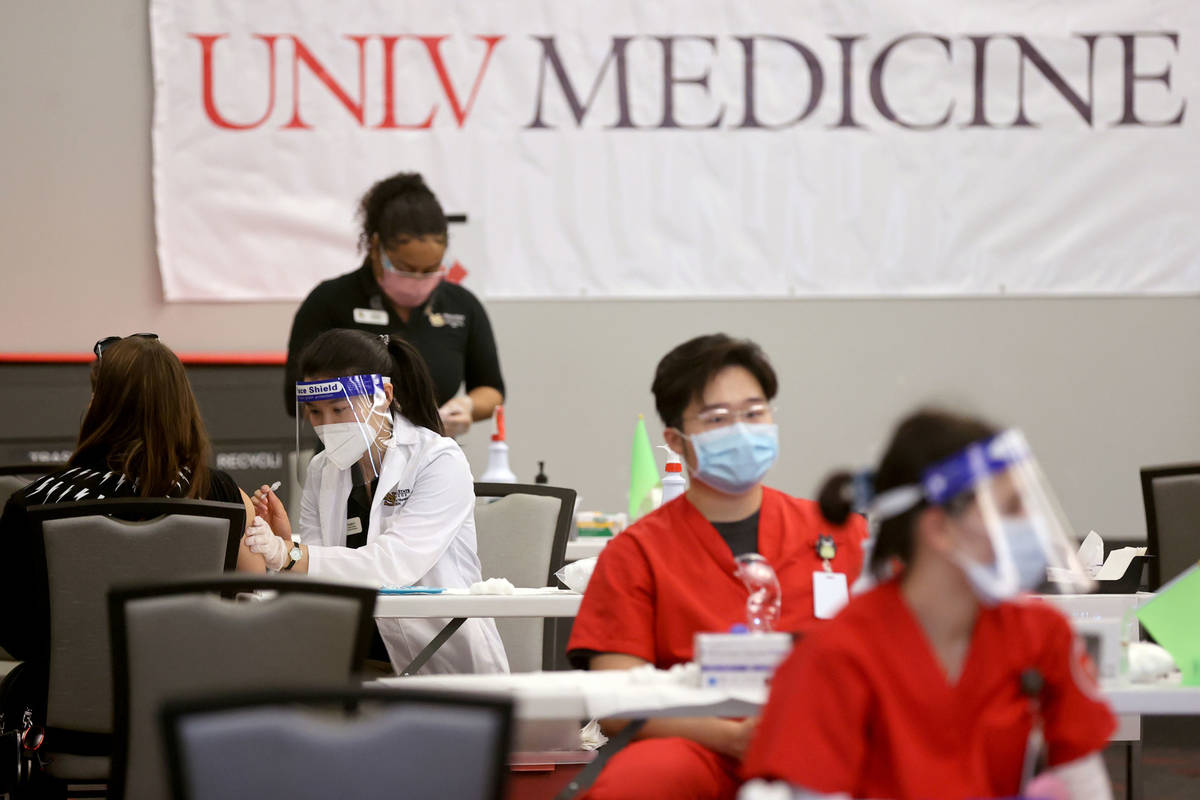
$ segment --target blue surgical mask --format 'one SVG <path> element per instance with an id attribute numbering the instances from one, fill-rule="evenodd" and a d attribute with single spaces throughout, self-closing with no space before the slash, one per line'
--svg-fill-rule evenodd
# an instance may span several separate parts
<path id="1" fill-rule="evenodd" d="M 728 494 L 742 494 L 758 484 L 778 458 L 778 426 L 774 424 L 740 422 L 688 436 L 696 455 L 696 466 L 691 472 L 692 476 L 713 488 Z"/>
<path id="2" fill-rule="evenodd" d="M 1002 533 L 1009 549 L 1008 558 L 1013 571 L 1012 578 L 1005 580 L 999 554 L 994 564 L 985 565 L 972 561 L 963 562 L 965 574 L 977 597 L 984 606 L 993 606 L 1024 591 L 1033 591 L 1046 580 L 1047 557 L 1034 522 L 1029 517 L 1006 517 L 1001 519 Z"/>
<path id="3" fill-rule="evenodd" d="M 1009 544 L 1011 556 L 1017 569 L 1018 583 L 1023 591 L 1034 591 L 1046 581 L 1048 561 L 1040 536 L 1032 519 L 1028 517 L 1006 517 L 1002 521 L 1003 530 Z"/>

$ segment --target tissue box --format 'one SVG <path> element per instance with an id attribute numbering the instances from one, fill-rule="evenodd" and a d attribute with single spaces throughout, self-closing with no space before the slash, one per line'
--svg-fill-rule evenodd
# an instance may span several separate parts
<path id="1" fill-rule="evenodd" d="M 793 643 L 792 635 L 784 633 L 697 633 L 694 639 L 694 661 L 700 666 L 701 686 L 713 688 L 757 688 L 767 686 L 776 667 L 791 651 Z"/>

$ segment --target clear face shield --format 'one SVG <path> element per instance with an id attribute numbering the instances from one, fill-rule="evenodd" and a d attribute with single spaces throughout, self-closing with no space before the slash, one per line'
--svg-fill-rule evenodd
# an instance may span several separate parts
<path id="1" fill-rule="evenodd" d="M 381 471 L 383 452 L 392 429 L 387 389 L 391 379 L 377 374 L 368 374 L 296 383 L 296 444 L 298 465 L 301 457 L 301 432 L 304 426 L 309 425 L 322 443 L 325 458 L 341 470 L 347 470 L 357 463 L 362 465 L 364 479 L 376 479 Z"/>
<path id="2" fill-rule="evenodd" d="M 986 440 L 971 445 L 959 453 L 931 467 L 923 472 L 921 492 L 929 503 L 945 508 L 962 534 L 953 555 L 982 602 L 992 604 L 1041 587 L 1048 582 L 1051 589 L 1064 593 L 1092 592 L 1094 585 L 1077 557 L 1078 542 L 1046 478 L 1020 431 L 1010 429 Z"/>

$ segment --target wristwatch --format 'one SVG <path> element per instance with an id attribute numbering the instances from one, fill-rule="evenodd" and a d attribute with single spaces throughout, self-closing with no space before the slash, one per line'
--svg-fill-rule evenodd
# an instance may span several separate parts
<path id="1" fill-rule="evenodd" d="M 288 553 L 290 561 L 283 567 L 281 571 L 290 571 L 301 558 L 303 553 L 300 544 L 300 540 L 298 536 L 294 534 L 291 536 L 292 546 Z"/>

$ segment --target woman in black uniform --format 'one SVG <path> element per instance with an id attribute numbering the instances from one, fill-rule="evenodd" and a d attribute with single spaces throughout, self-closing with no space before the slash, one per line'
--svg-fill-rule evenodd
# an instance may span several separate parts
<path id="1" fill-rule="evenodd" d="M 294 393 L 300 352 L 322 332 L 336 328 L 348 328 L 401 337 L 413 345 L 425 360 L 434 381 L 436 396 L 447 435 L 458 436 L 466 432 L 473 421 L 489 418 L 503 400 L 504 386 L 490 321 L 479 300 L 467 288 L 445 281 L 443 259 L 448 243 L 447 221 L 441 205 L 418 173 L 399 173 L 374 184 L 362 199 L 359 211 L 362 222 L 360 246 L 367 254 L 359 269 L 318 284 L 302 303 L 294 319 L 289 340 L 284 390 L 287 413 L 295 414 Z"/>

